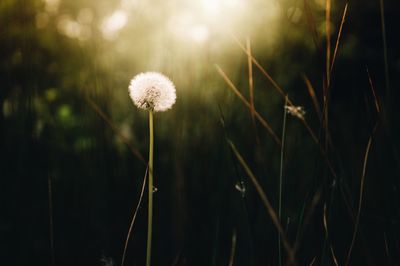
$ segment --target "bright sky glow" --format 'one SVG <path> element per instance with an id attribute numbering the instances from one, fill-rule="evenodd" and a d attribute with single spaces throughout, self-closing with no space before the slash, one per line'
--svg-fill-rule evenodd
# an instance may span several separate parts
<path id="1" fill-rule="evenodd" d="M 101 28 L 103 34 L 105 38 L 109 39 L 113 39 L 117 37 L 118 32 L 125 26 L 128 20 L 128 18 L 127 13 L 123 10 L 116 10 L 116 11 L 104 20 L 102 25 Z"/>
<path id="2" fill-rule="evenodd" d="M 194 41 L 198 43 L 203 43 L 207 41 L 209 37 L 209 28 L 204 25 L 195 25 L 190 28 L 189 35 L 193 41 Z"/>

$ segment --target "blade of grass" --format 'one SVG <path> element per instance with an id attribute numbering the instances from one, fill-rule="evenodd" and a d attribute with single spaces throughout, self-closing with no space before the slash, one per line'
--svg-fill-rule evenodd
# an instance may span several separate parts
<path id="1" fill-rule="evenodd" d="M 377 113 L 380 113 L 381 112 L 381 108 L 376 94 L 375 91 L 375 87 L 372 81 L 372 79 L 369 72 L 368 68 L 367 67 L 367 71 L 369 83 L 374 99 L 375 106 Z"/>
<path id="2" fill-rule="evenodd" d="M 312 11 L 308 2 L 308 0 L 304 0 L 304 9 L 307 21 L 308 28 L 309 28 L 312 35 L 315 46 L 318 51 L 319 49 L 319 37 L 315 21 Z"/>
<path id="3" fill-rule="evenodd" d="M 251 108 L 251 104 L 246 100 L 233 83 L 227 76 L 223 70 L 217 65 L 215 65 L 218 72 L 232 90 L 238 97 L 249 109 Z M 275 141 L 279 146 L 281 145 L 281 141 L 277 136 L 270 125 L 269 124 L 256 110 L 254 110 L 254 114 L 255 116 L 259 121 L 266 129 L 268 131 Z"/>
<path id="4" fill-rule="evenodd" d="M 320 120 L 321 120 L 321 111 L 318 99 L 317 100 L 316 94 L 314 88 L 311 83 L 307 76 L 303 75 L 302 76 L 302 77 L 305 83 L 308 90 L 308 92 L 311 98 L 316 112 Z"/>
<path id="5" fill-rule="evenodd" d="M 281 217 L 282 219 L 282 200 L 283 180 L 283 171 L 284 151 L 285 140 L 286 124 L 287 113 L 286 108 L 288 96 L 285 99 L 285 104 L 283 110 L 284 114 L 283 115 L 282 138 L 281 136 L 282 141 L 280 159 L 280 166 L 279 185 L 279 189 L 278 210 L 278 218 L 280 223 L 282 222 Z M 281 237 L 279 233 L 278 235 L 278 246 L 279 266 L 283 265 L 282 264 L 281 245 Z"/>
<path id="6" fill-rule="evenodd" d="M 384 0 L 380 0 L 380 5 L 381 25 L 382 34 L 383 48 L 383 52 L 385 69 L 385 73 L 386 95 L 387 98 L 390 99 L 390 93 L 389 74 L 388 56 L 387 47 L 387 41 L 386 32 L 385 19 L 384 4 Z"/>
<path id="7" fill-rule="evenodd" d="M 325 33 L 326 37 L 325 66 L 325 71 L 323 87 L 324 105 L 323 113 L 324 117 L 323 122 L 325 133 L 325 142 L 324 151 L 328 151 L 330 137 L 329 132 L 329 104 L 330 92 L 329 94 L 330 86 L 330 68 L 331 46 L 331 41 L 330 37 L 331 33 L 330 23 L 331 11 L 331 0 L 325 0 Z"/>
<path id="8" fill-rule="evenodd" d="M 235 155 L 237 159 L 241 165 L 253 184 L 259 196 L 269 215 L 273 223 L 277 229 L 282 238 L 282 242 L 285 249 L 288 255 L 289 260 L 289 264 L 297 264 L 294 256 L 294 252 L 288 241 L 286 237 L 283 229 L 280 223 L 277 215 L 266 195 L 262 188 L 257 179 L 247 164 L 244 159 L 236 148 L 232 141 L 228 140 L 228 143 Z"/>
<path id="9" fill-rule="evenodd" d="M 299 226 L 297 234 L 296 239 L 294 246 L 294 254 L 295 256 L 297 251 L 298 251 L 302 237 L 302 233 L 301 228 L 306 226 L 309 222 L 316 207 L 321 198 L 321 190 L 317 190 L 312 199 L 309 207 L 307 213 L 304 214 L 304 219 L 301 220 L 301 225 L 299 225 Z"/>
<path id="10" fill-rule="evenodd" d="M 321 258 L 321 261 L 322 265 L 325 265 L 325 246 L 328 245 L 329 237 L 328 223 L 327 212 L 327 207 L 326 202 L 325 202 L 323 210 L 323 223 L 325 234 L 325 241 L 323 254 Z M 331 252 L 332 259 L 335 265 L 338 266 L 337 260 L 336 258 L 332 244 L 329 244 L 330 254 Z M 331 197 L 331 202 L 333 198 L 334 197 Z M 332 201 L 331 204 L 332 206 Z"/>
<path id="11" fill-rule="evenodd" d="M 301 118 L 300 120 L 306 128 L 309 133 L 316 144 L 318 144 L 321 153 L 324 157 L 328 167 L 331 173 L 336 180 L 337 177 L 336 173 L 329 159 L 326 155 L 326 152 L 320 144 L 319 140 L 314 133 L 304 118 Z M 250 104 L 239 91 L 233 83 L 227 76 L 223 70 L 216 64 L 216 68 L 221 76 L 229 86 L 229 87 L 247 107 L 250 108 Z M 270 126 L 260 114 L 255 110 L 255 116 L 259 121 L 267 130 L 271 134 L 278 145 L 281 145 L 281 142 L 275 133 Z M 288 105 L 294 106 L 290 100 L 288 97 Z M 253 63 L 256 62 L 262 68 L 252 56 Z M 238 44 L 241 45 L 240 41 Z M 247 53 L 246 50 L 243 51 Z"/>
<path id="12" fill-rule="evenodd" d="M 331 253 L 335 266 L 339 266 L 338 262 L 333 249 L 332 244 L 330 247 Z"/>
<path id="13" fill-rule="evenodd" d="M 364 190 L 365 178 L 366 176 L 367 164 L 370 151 L 374 134 L 378 126 L 377 122 L 368 141 L 364 157 L 363 168 L 360 183 L 360 190 L 358 206 L 354 231 L 352 239 L 349 250 L 347 256 L 345 265 L 347 266 L 349 263 L 351 255 L 353 249 L 357 234 L 358 230 L 361 211 L 363 198 Z"/>
<path id="14" fill-rule="evenodd" d="M 261 65 L 252 55 L 247 53 L 247 51 L 243 45 L 237 38 L 234 34 L 230 34 L 232 39 L 234 40 L 244 53 L 245 53 L 249 56 L 250 56 L 254 64 L 261 72 L 270 82 L 278 93 L 284 98 L 286 97 L 286 93 L 283 90 L 273 79 L 269 74 Z M 315 134 L 310 127 L 305 119 L 301 119 L 300 121 L 301 121 L 315 142 L 318 143 L 318 140 Z M 289 97 L 288 100 L 288 105 L 295 107 L 293 106 L 295 106 L 290 99 Z"/>
<path id="15" fill-rule="evenodd" d="M 231 244 L 231 249 L 229 261 L 228 265 L 231 266 L 233 266 L 234 262 L 235 253 L 236 249 L 237 235 L 236 228 L 233 229 Z"/>
<path id="16" fill-rule="evenodd" d="M 138 203 L 135 209 L 130 225 L 127 235 L 125 243 L 122 257 L 121 262 L 121 266 L 123 266 L 125 261 L 128 244 L 131 237 L 134 223 L 136 219 L 137 213 L 141 204 L 144 192 L 146 185 L 147 176 L 148 172 L 148 168 L 147 166 L 143 180 L 141 191 Z"/>
<path id="17" fill-rule="evenodd" d="M 330 71 L 331 73 L 336 59 L 338 49 L 341 36 L 343 28 L 343 27 L 347 13 L 348 6 L 348 2 L 347 2 L 344 8 L 344 9 L 340 26 L 337 37 L 336 42 L 332 59 L 330 69 Z"/>
<path id="18" fill-rule="evenodd" d="M 256 136 L 257 143 L 260 143 L 257 133 L 256 125 L 255 120 L 255 116 L 254 97 L 254 92 L 253 73 L 253 66 L 251 58 L 251 45 L 250 40 L 248 37 L 246 40 L 246 47 L 248 55 L 247 58 L 248 65 L 249 79 L 249 85 L 250 105 L 250 111 L 253 125 Z"/>
<path id="19" fill-rule="evenodd" d="M 85 99 L 88 104 L 92 109 L 94 111 L 102 118 L 113 131 L 129 149 L 134 156 L 144 165 L 148 165 L 147 164 L 144 158 L 141 154 L 129 141 L 122 133 L 114 124 L 94 102 L 89 98 L 85 98 Z"/>
<path id="20" fill-rule="evenodd" d="M 326 0 L 326 4 L 325 15 L 326 19 L 325 24 L 326 44 L 326 88 L 329 88 L 330 82 L 330 70 L 331 50 L 331 37 L 330 39 L 331 31 L 330 25 L 331 15 L 331 0 Z"/>
<path id="21" fill-rule="evenodd" d="M 253 246 L 254 247 L 252 234 L 250 228 L 249 214 L 247 209 L 246 200 L 246 193 L 241 193 L 240 201 L 244 212 L 245 222 L 245 227 L 247 235 L 247 239 L 248 243 L 247 244 L 251 253 L 249 261 L 248 260 L 249 265 L 255 265 L 253 252 L 254 250 Z M 236 178 L 236 182 L 240 184 L 245 184 L 245 181 L 241 174 L 239 174 L 239 170 L 238 168 L 237 161 L 234 154 L 232 150 L 228 147 L 230 152 L 231 158 L 233 165 Z M 228 131 L 226 127 L 224 116 L 221 108 L 219 104 L 218 105 L 218 106 L 220 114 L 220 122 L 224 132 L 224 137 L 226 142 L 228 143 L 229 139 Z"/>

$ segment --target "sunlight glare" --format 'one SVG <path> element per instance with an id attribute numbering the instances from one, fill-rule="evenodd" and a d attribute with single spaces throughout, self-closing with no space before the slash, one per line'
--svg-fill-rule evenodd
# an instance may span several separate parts
<path id="1" fill-rule="evenodd" d="M 195 25 L 191 27 L 189 34 L 192 40 L 198 43 L 203 43 L 207 41 L 209 37 L 209 28 L 204 25 Z"/>
<path id="2" fill-rule="evenodd" d="M 203 10 L 208 14 L 212 15 L 216 15 L 219 11 L 221 4 L 219 0 L 202 0 Z"/>
<path id="3" fill-rule="evenodd" d="M 106 39 L 114 39 L 116 38 L 118 33 L 126 24 L 128 20 L 128 17 L 126 12 L 122 10 L 116 10 L 108 17 L 103 21 L 101 28 L 103 35 Z"/>
<path id="4" fill-rule="evenodd" d="M 205 25 L 200 23 L 196 23 L 194 17 L 189 13 L 185 13 L 172 17 L 169 23 L 169 28 L 178 38 L 186 40 L 190 40 L 199 43 L 203 43 L 207 41 L 209 37 L 209 28 Z"/>

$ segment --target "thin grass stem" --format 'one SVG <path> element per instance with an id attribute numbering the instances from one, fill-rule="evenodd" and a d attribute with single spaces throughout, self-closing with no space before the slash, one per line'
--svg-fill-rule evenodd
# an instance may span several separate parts
<path id="1" fill-rule="evenodd" d="M 282 135 L 281 139 L 282 141 L 280 157 L 280 165 L 279 186 L 279 190 L 278 211 L 278 217 L 280 224 L 282 221 L 281 222 L 282 214 L 282 200 L 283 180 L 283 169 L 284 153 L 285 137 L 286 125 L 287 113 L 286 109 L 287 101 L 288 98 L 286 96 L 285 100 L 285 104 L 283 109 L 284 111 L 283 120 Z M 279 266 L 283 265 L 282 264 L 281 243 L 281 236 L 282 235 L 278 234 L 278 246 Z"/>
<path id="2" fill-rule="evenodd" d="M 322 116 L 320 107 L 319 102 L 316 96 L 315 90 L 311 82 L 307 76 L 306 75 L 302 75 L 304 81 L 308 90 L 308 92 L 312 100 L 314 107 L 320 121 L 322 119 L 321 116 Z"/>
<path id="3" fill-rule="evenodd" d="M 95 113 L 97 113 L 107 124 L 120 139 L 129 149 L 134 156 L 144 165 L 146 165 L 145 159 L 144 158 L 141 154 L 129 141 L 116 126 L 111 120 L 99 107 L 94 101 L 87 97 L 86 96 L 85 100 Z"/>
<path id="4" fill-rule="evenodd" d="M 239 91 L 233 83 L 228 77 L 222 69 L 217 65 L 216 66 L 217 70 L 221 76 L 229 86 L 231 89 L 246 106 L 251 109 L 251 104 L 244 97 Z M 254 111 L 255 117 L 258 119 L 262 126 L 264 126 L 266 129 L 271 135 L 275 141 L 279 146 L 281 145 L 281 141 L 272 128 L 266 120 L 255 110 Z"/>
<path id="5" fill-rule="evenodd" d="M 121 262 L 121 266 L 123 266 L 126 258 L 126 254 L 129 241 L 130 238 L 132 234 L 133 226 L 135 222 L 137 214 L 138 211 L 141 204 L 145 188 L 147 179 L 148 172 L 148 168 L 147 166 L 146 170 L 142 185 L 141 191 L 138 203 L 135 209 L 134 213 L 127 235 L 124 247 L 124 249 Z"/>
<path id="6" fill-rule="evenodd" d="M 368 159 L 372 143 L 373 136 L 378 126 L 377 122 L 368 141 L 364 157 L 363 168 L 360 183 L 360 189 L 359 200 L 356 218 L 354 231 L 351 243 L 348 252 L 345 265 L 349 265 L 351 254 L 353 249 L 357 234 L 358 230 L 361 211 L 363 198 L 366 173 Z"/>
<path id="7" fill-rule="evenodd" d="M 237 239 L 237 235 L 236 228 L 233 229 L 231 244 L 231 250 L 230 254 L 229 261 L 228 265 L 231 266 L 233 266 L 234 262 L 236 247 Z"/>
<path id="8" fill-rule="evenodd" d="M 332 72 L 333 68 L 336 58 L 338 49 L 341 36 L 343 28 L 343 27 L 347 13 L 348 5 L 348 3 L 347 2 L 344 8 L 344 9 L 340 26 L 338 33 L 338 34 L 336 42 L 332 59 L 330 68 L 330 72 Z"/>
<path id="9" fill-rule="evenodd" d="M 235 146 L 232 141 L 228 140 L 228 144 L 229 144 L 234 154 L 253 184 L 259 196 L 269 215 L 273 223 L 277 229 L 282 239 L 282 243 L 288 255 L 288 265 L 297 265 L 293 249 L 289 243 L 286 237 L 275 210 L 273 209 L 272 205 L 266 195 L 257 179 L 244 159 Z"/>
<path id="10" fill-rule="evenodd" d="M 248 53 L 247 58 L 248 67 L 249 81 L 249 85 L 250 105 L 250 111 L 253 125 L 256 136 L 257 143 L 260 143 L 257 132 L 256 124 L 255 120 L 255 116 L 254 97 L 254 91 L 253 72 L 253 64 L 251 58 L 251 45 L 250 38 L 246 38 L 246 48 Z"/>
<path id="11" fill-rule="evenodd" d="M 330 83 L 330 73 L 331 51 L 331 40 L 330 36 L 331 32 L 330 22 L 331 14 L 331 0 L 326 0 L 326 19 L 325 23 L 326 37 L 326 87 L 328 90 Z"/>
<path id="12" fill-rule="evenodd" d="M 390 99 L 390 93 L 389 74 L 388 56 L 387 47 L 387 41 L 386 32 L 385 19 L 384 4 L 384 0 L 380 0 L 380 4 L 381 24 L 382 35 L 383 47 L 383 51 L 385 70 L 385 79 L 387 98 Z"/>

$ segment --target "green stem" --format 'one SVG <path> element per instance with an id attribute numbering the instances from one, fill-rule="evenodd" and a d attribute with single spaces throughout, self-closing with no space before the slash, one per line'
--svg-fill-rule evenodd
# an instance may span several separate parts
<path id="1" fill-rule="evenodd" d="M 288 101 L 288 97 L 286 95 L 284 110 L 283 122 L 282 135 L 281 155 L 280 158 L 280 166 L 279 187 L 279 196 L 278 205 L 279 203 L 278 210 L 278 218 L 280 223 L 281 223 L 282 205 L 282 199 L 283 179 L 283 171 L 284 151 L 285 140 L 286 122 L 286 114 L 287 116 L 286 106 Z M 283 265 L 282 264 L 281 247 L 281 236 L 282 235 L 278 234 L 278 246 L 279 266 Z"/>
<path id="2" fill-rule="evenodd" d="M 151 253 L 152 231 L 152 227 L 153 205 L 153 150 L 154 142 L 153 137 L 154 139 L 153 128 L 153 112 L 151 109 L 149 112 L 149 166 L 148 164 L 149 169 L 148 198 L 148 228 L 147 243 L 147 247 L 146 266 L 150 266 L 151 264 Z"/>

